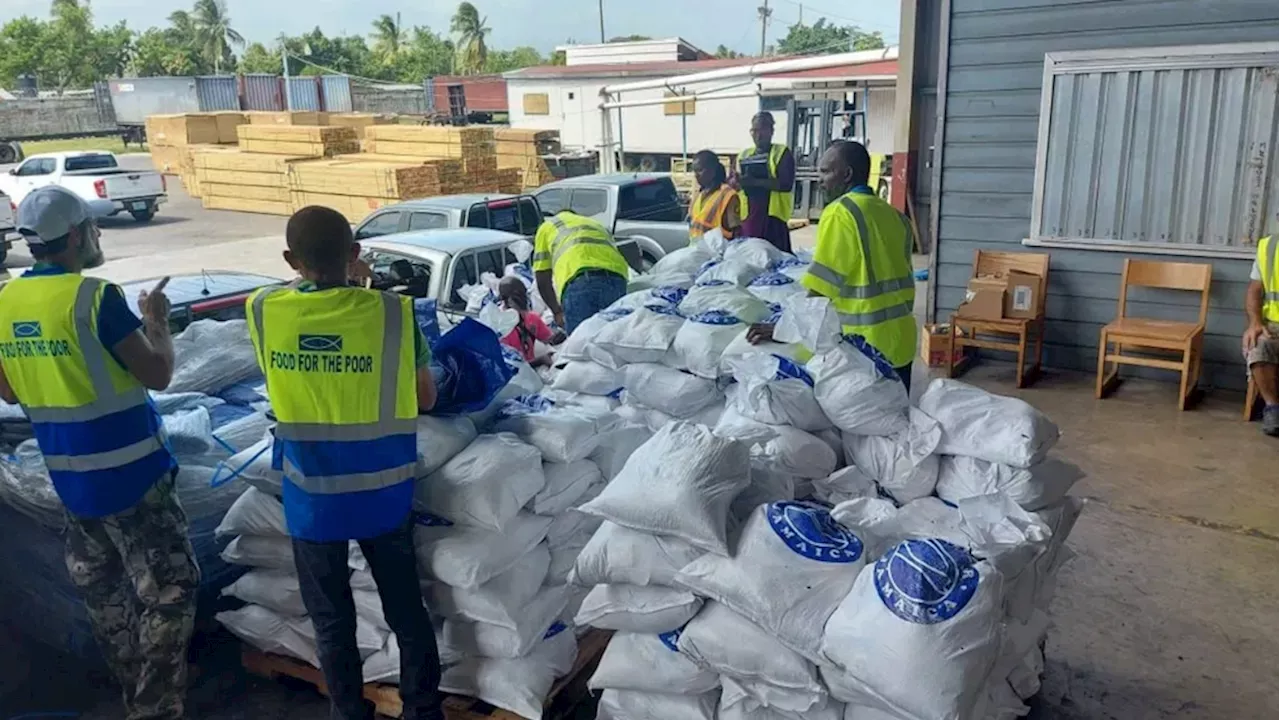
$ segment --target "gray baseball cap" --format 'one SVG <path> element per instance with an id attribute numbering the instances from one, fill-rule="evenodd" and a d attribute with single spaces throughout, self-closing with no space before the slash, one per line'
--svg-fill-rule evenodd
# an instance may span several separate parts
<path id="1" fill-rule="evenodd" d="M 44 186 L 29 193 L 18 206 L 16 220 L 17 229 L 25 238 L 29 244 L 43 244 L 66 236 L 70 231 L 91 218 L 91 210 L 79 197 L 67 190 L 56 186 Z"/>

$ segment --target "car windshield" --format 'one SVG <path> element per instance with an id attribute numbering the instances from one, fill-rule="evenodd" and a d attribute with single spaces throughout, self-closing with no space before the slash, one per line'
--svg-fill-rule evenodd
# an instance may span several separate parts
<path id="1" fill-rule="evenodd" d="M 117 162 L 114 156 L 107 154 L 98 154 L 94 155 L 86 155 L 67 157 L 65 161 L 65 170 L 69 172 L 89 170 L 110 169 L 118 167 Z"/>
<path id="2" fill-rule="evenodd" d="M 681 222 L 684 218 L 684 210 L 681 205 L 673 183 L 668 178 L 643 179 L 620 188 L 618 220 L 637 220 L 667 222 Z"/>

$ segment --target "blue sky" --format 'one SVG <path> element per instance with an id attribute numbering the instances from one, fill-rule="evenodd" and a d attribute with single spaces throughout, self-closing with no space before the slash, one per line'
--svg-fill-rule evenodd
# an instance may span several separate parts
<path id="1" fill-rule="evenodd" d="M 318 25 L 326 34 L 368 35 L 372 19 L 380 14 L 400 12 L 404 26 L 426 25 L 439 32 L 446 32 L 457 2 L 446 0 L 411 3 L 400 0 L 226 0 L 233 26 L 249 40 L 269 41 L 283 32 L 297 35 Z M 710 52 L 720 43 L 739 51 L 758 51 L 761 26 L 756 12 L 757 0 L 604 0 L 606 36 L 637 34 L 659 37 L 680 36 Z M 472 0 L 491 26 L 490 47 L 505 48 L 528 44 L 546 53 L 571 38 L 580 42 L 599 41 L 597 0 Z M 771 44 L 803 13 L 807 23 L 825 15 L 833 22 L 881 31 L 891 45 L 897 41 L 899 3 L 867 0 L 816 0 L 768 0 L 774 12 L 767 34 Z M 191 0 L 90 0 L 98 24 L 110 24 L 125 19 L 135 30 L 162 24 L 172 10 L 189 8 Z M 0 4 L 0 22 L 22 15 L 48 17 L 49 0 L 3 0 Z"/>

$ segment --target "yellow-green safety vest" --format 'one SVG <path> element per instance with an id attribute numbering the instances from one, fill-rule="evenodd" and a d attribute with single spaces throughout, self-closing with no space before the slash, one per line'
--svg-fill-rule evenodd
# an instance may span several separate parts
<path id="1" fill-rule="evenodd" d="M 616 248 L 611 234 L 598 221 L 567 211 L 563 211 L 543 222 L 535 238 L 535 249 L 532 265 L 534 271 L 552 271 L 556 294 L 562 297 L 564 286 L 580 272 L 590 269 L 604 270 L 616 273 L 625 279 L 629 277 L 629 268 L 625 259 Z"/>
<path id="2" fill-rule="evenodd" d="M 98 338 L 98 317 L 107 281 L 60 271 L 53 274 L 31 274 L 11 280 L 0 291 L 0 362 L 9 383 L 30 420 L 52 482 L 67 509 L 76 516 L 101 517 L 132 508 L 159 478 L 172 469 L 173 459 L 165 446 L 160 421 L 142 384 L 113 358 Z"/>
<path id="3" fill-rule="evenodd" d="M 785 222 L 790 220 L 793 210 L 793 193 L 790 188 L 785 191 L 779 191 L 771 192 L 769 197 L 768 214 Z M 768 165 L 771 178 L 776 178 L 779 164 L 787 148 L 780 144 L 772 144 L 769 152 Z M 740 211 L 745 219 L 749 211 L 748 199 L 746 191 L 740 191 L 739 195 L 740 203 Z M 753 147 L 745 149 L 739 153 L 738 161 L 740 169 L 742 161 L 757 154 L 757 150 Z"/>
<path id="4" fill-rule="evenodd" d="M 404 522 L 411 508 L 417 464 L 416 419 L 418 415 L 414 342 L 416 327 L 410 298 L 362 288 L 341 287 L 309 291 L 287 288 L 266 288 L 248 298 L 250 335 L 266 379 L 267 390 L 276 419 L 272 469 L 282 474 L 284 509 L 291 536 L 318 542 L 369 538 L 389 532 Z"/>
<path id="5" fill-rule="evenodd" d="M 1262 312 L 1264 319 L 1273 323 L 1280 322 L 1280 280 L 1277 275 L 1278 263 L 1277 259 L 1280 253 L 1271 236 L 1260 239 L 1258 244 L 1257 263 L 1262 279 L 1264 294 Z"/>
<path id="6" fill-rule="evenodd" d="M 813 261 L 801 281 L 805 287 L 830 299 L 839 316 L 844 334 L 862 336 L 882 353 L 894 367 L 910 364 L 915 356 L 917 337 L 913 308 L 915 296 L 914 276 L 911 258 L 913 243 L 912 234 L 906 218 L 890 205 L 872 194 L 854 191 L 846 194 L 826 207 L 821 215 Z"/>

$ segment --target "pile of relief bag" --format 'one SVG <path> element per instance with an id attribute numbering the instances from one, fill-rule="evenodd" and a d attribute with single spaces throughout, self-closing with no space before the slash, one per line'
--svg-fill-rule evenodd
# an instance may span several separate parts
<path id="1" fill-rule="evenodd" d="M 1066 494 L 1080 472 L 1047 454 L 1058 438 L 1058 427 L 1030 405 L 952 380 L 915 379 L 912 398 L 881 354 L 857 337 L 843 337 L 828 300 L 808 297 L 798 281 L 808 264 L 756 239 L 723 242 L 711 237 L 671 254 L 631 285 L 633 292 L 579 327 L 559 351 L 564 367 L 547 388 L 552 413 L 576 413 L 584 395 L 619 401 L 609 433 L 642 445 L 621 447 L 617 456 L 628 456 L 598 495 L 575 510 L 602 523 L 579 553 L 569 581 L 588 592 L 574 617 L 575 624 L 616 631 L 589 684 L 601 692 L 599 718 L 610 720 L 795 720 L 991 720 L 1023 716 L 1043 669 L 1042 649 L 1056 574 L 1071 552 L 1063 546 L 1082 505 Z M 777 323 L 773 341 L 754 347 L 745 341 L 749 323 L 767 319 Z"/>

